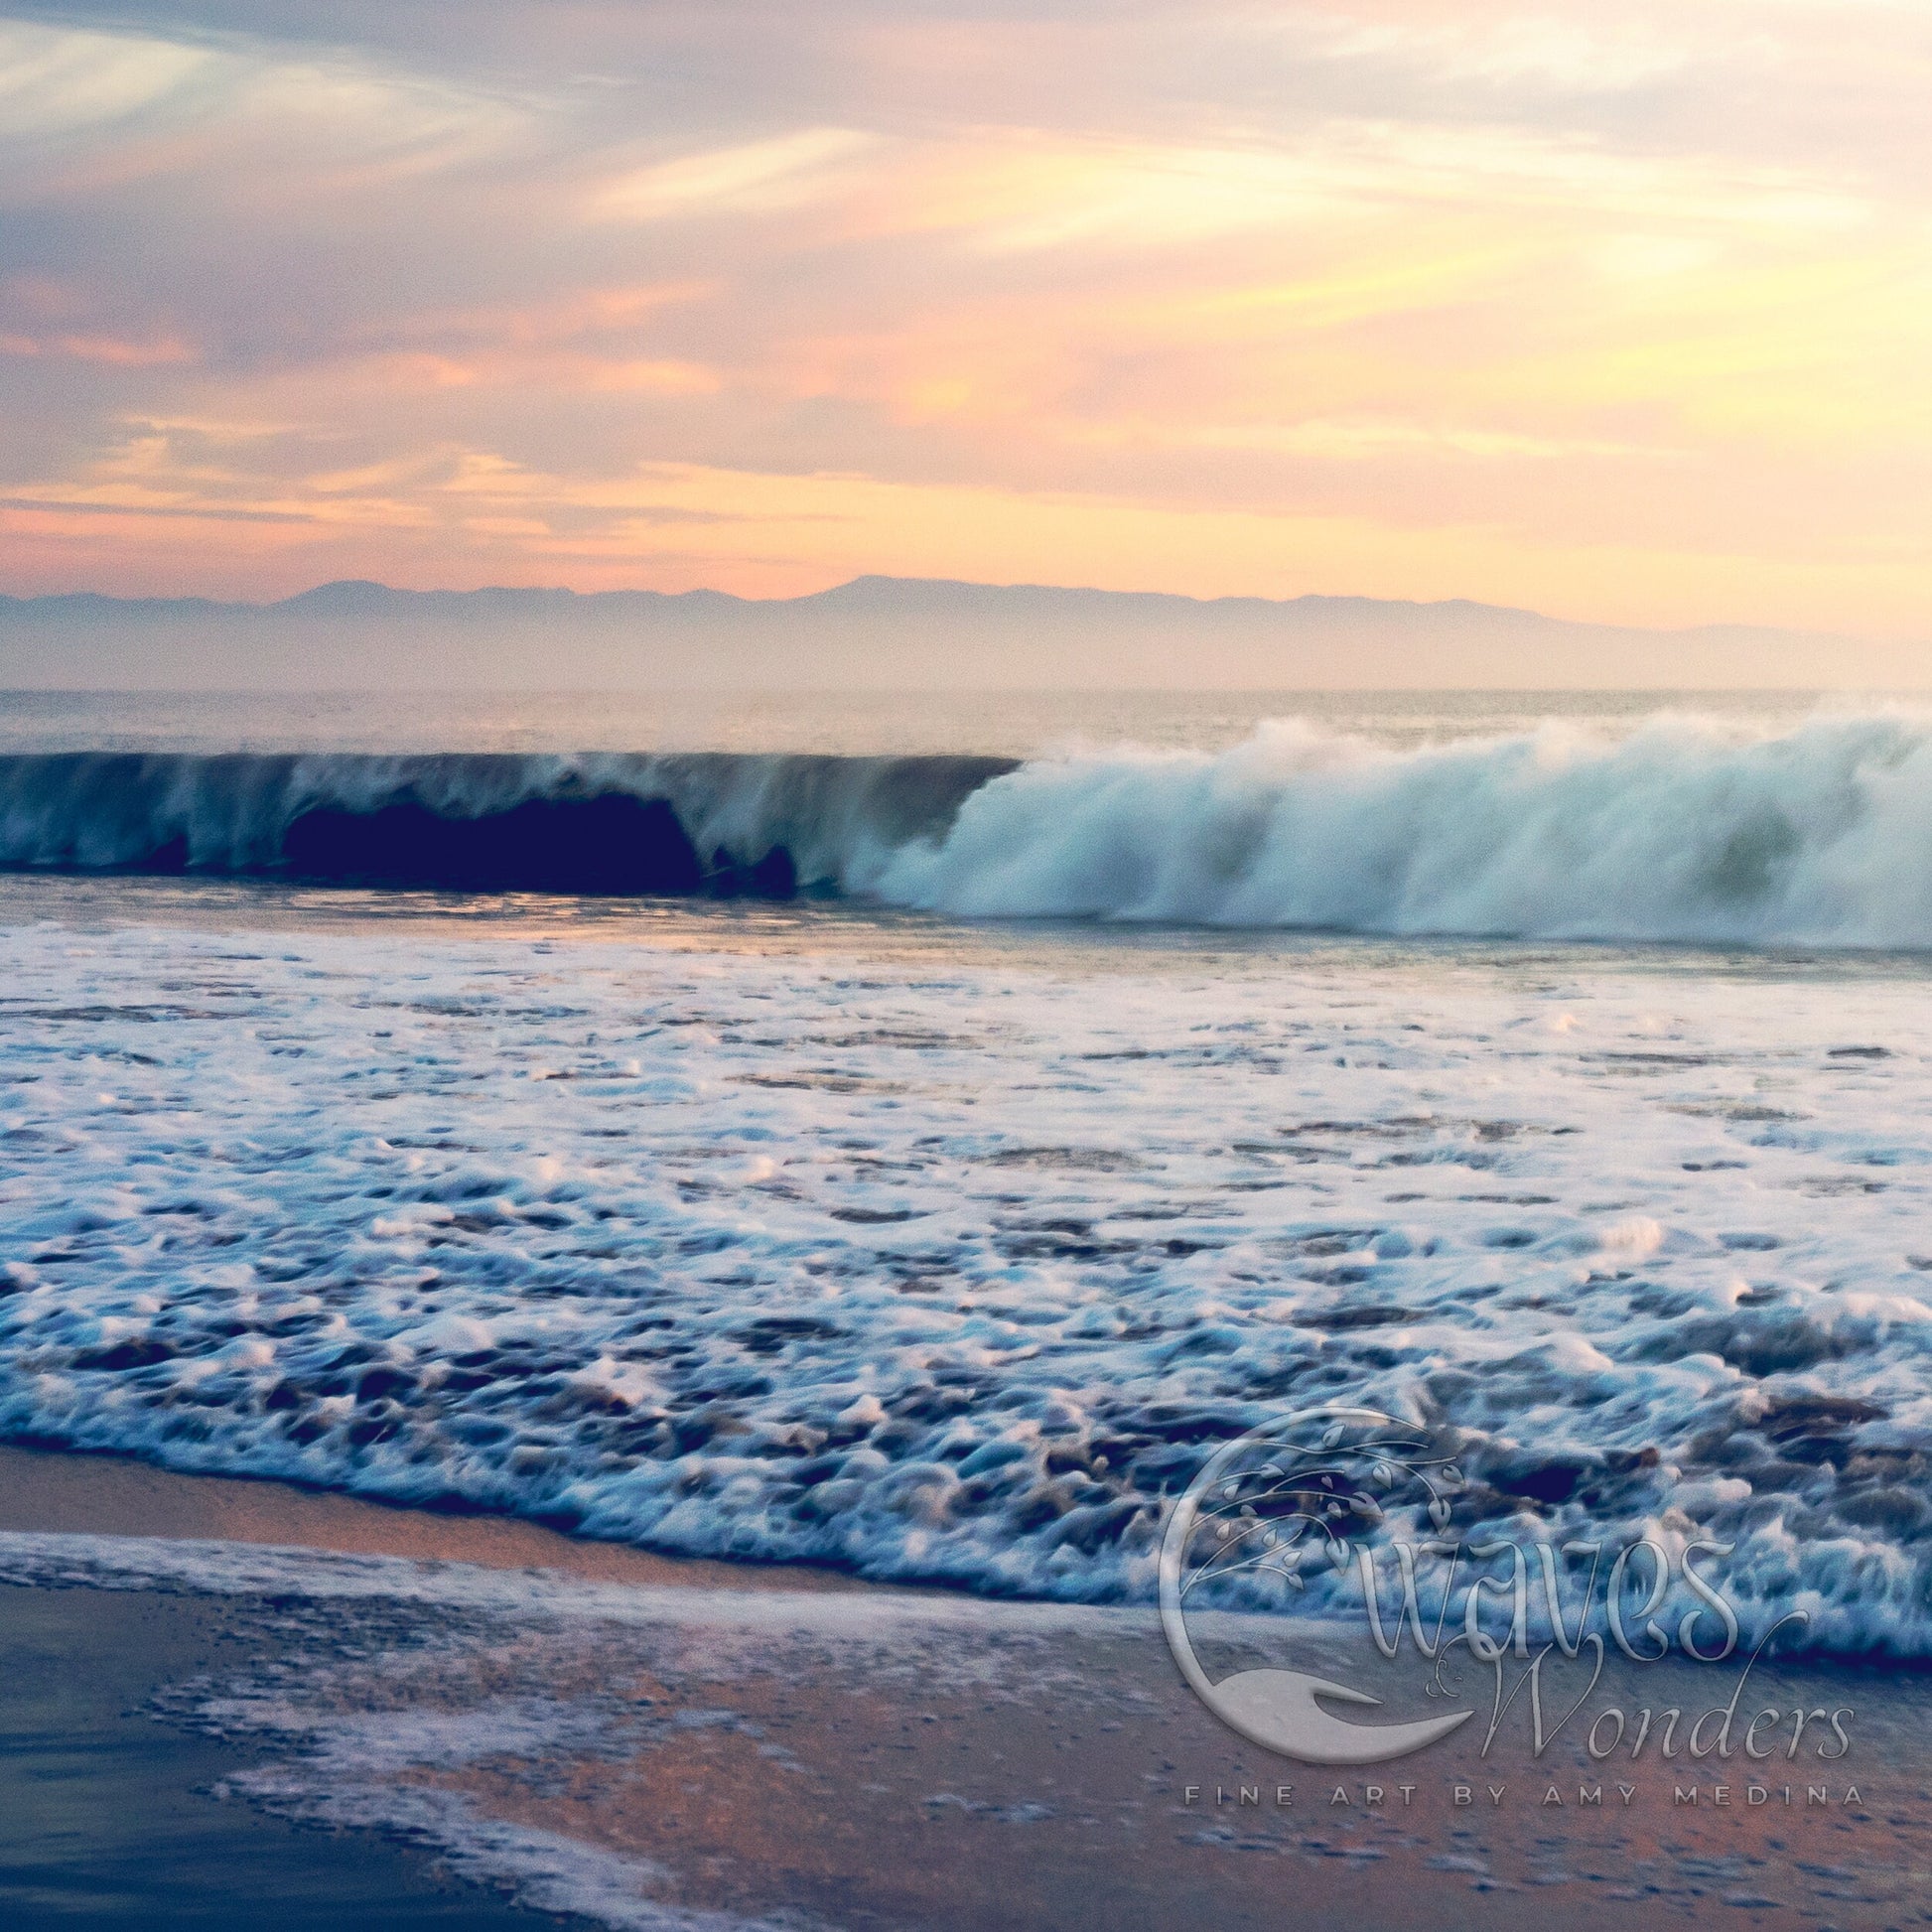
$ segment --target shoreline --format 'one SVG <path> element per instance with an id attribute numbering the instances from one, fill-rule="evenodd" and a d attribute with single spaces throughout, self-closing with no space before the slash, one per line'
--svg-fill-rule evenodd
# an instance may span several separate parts
<path id="1" fill-rule="evenodd" d="M 662 1556 L 633 1546 L 572 1537 L 522 1518 L 483 1512 L 450 1512 L 376 1500 L 272 1478 L 180 1472 L 122 1453 L 0 1444 L 0 1531 L 160 1537 L 473 1565 L 490 1570 L 555 1570 L 586 1582 L 719 1589 L 887 1590 L 925 1595 L 819 1566 Z"/>
<path id="2" fill-rule="evenodd" d="M 1240 1742 L 1181 1687 L 1151 1616 L 899 1589 L 825 1572 L 660 1558 L 498 1518 L 442 1516 L 269 1482 L 176 1474 L 114 1456 L 0 1448 L 0 1553 L 71 1652 L 150 1679 L 148 1733 L 201 1766 L 213 1736 L 231 1756 L 223 1818 L 277 1817 L 414 1842 L 396 1883 L 430 1860 L 536 1909 L 615 1926 L 767 1927 L 782 1922 L 967 1932 L 1005 1928 L 1279 1925 L 1286 1886 L 1303 1927 L 1527 1932 L 1561 1913 L 1613 1928 L 1722 1921 L 1745 1927 L 1898 1925 L 1916 1911 L 1932 1820 L 1931 1684 L 1922 1673 L 1777 1666 L 1777 1694 L 1883 1704 L 1859 1735 L 1860 1805 L 1746 1797 L 1743 1779 L 1700 1774 L 1697 1806 L 1676 1805 L 1660 1765 L 1619 1777 L 1561 1745 L 1539 1759 L 1512 1735 L 1487 1757 L 1456 1741 L 1412 1760 L 1352 1771 L 1294 1765 Z M 474 1901 L 478 1924 L 508 1922 L 481 1889 L 436 1895 Z M 13 1617 L 0 1663 L 18 1677 L 21 1617 Z"/>

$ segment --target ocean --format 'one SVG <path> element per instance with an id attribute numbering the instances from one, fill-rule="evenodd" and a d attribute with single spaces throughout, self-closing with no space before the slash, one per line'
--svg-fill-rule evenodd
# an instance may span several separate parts
<path id="1" fill-rule="evenodd" d="M 1465 1531 L 1531 1513 L 1553 1539 L 1717 1541 L 1747 1625 L 1805 1606 L 1818 1652 L 1932 1655 L 1931 1225 L 1932 719 L 1899 706 L 1499 693 L 1240 697 L 1134 695 L 647 705 L 640 700 L 7 698 L 0 737 L 0 1435 L 450 1508 L 500 1511 L 668 1553 L 836 1564 L 864 1576 L 1077 1602 L 1150 1602 L 1162 1510 L 1214 1444 L 1290 1409 L 1359 1403 L 1445 1431 L 1466 1472 Z"/>

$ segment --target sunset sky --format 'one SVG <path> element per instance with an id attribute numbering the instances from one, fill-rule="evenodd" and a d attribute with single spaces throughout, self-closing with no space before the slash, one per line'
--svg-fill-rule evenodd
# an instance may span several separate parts
<path id="1" fill-rule="evenodd" d="M 24 8 L 0 4 L 0 589 L 278 597 L 339 576 L 461 588 L 492 583 L 799 593 L 869 571 L 1216 594 L 1465 597 L 1639 624 L 1737 620 L 1932 638 L 1932 10 L 1923 0 L 1549 1 L 826 0 L 501 4 L 501 0 L 144 0 Z"/>

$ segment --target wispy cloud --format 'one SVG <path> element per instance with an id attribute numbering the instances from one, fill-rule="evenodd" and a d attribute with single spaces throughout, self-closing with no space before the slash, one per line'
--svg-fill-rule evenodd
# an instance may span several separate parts
<path id="1" fill-rule="evenodd" d="M 589 207 L 593 218 L 648 221 L 790 209 L 852 190 L 859 174 L 856 164 L 879 144 L 874 137 L 851 129 L 815 128 L 753 143 L 680 155 L 624 174 L 597 189 Z"/>

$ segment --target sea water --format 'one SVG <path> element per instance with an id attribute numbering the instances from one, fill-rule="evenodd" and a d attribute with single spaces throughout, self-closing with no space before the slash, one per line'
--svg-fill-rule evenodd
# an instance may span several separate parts
<path id="1" fill-rule="evenodd" d="M 15 1438 L 134 1451 L 179 1468 L 273 1474 L 401 1500 L 505 1510 L 667 1551 L 835 1562 L 867 1575 L 1088 1602 L 1149 1599 L 1162 1507 L 1214 1443 L 1295 1407 L 1359 1402 L 1445 1430 L 1467 1473 L 1464 1532 L 1532 1516 L 1548 1539 L 1721 1541 L 1731 1599 L 1762 1626 L 1802 1605 L 1811 1644 L 1844 1653 L 1932 1651 L 1927 1078 L 1932 1058 L 1932 722 L 1899 708 L 1423 694 L 1382 699 L 1136 698 L 667 714 L 451 701 L 9 700 L 0 798 L 0 1430 Z"/>

